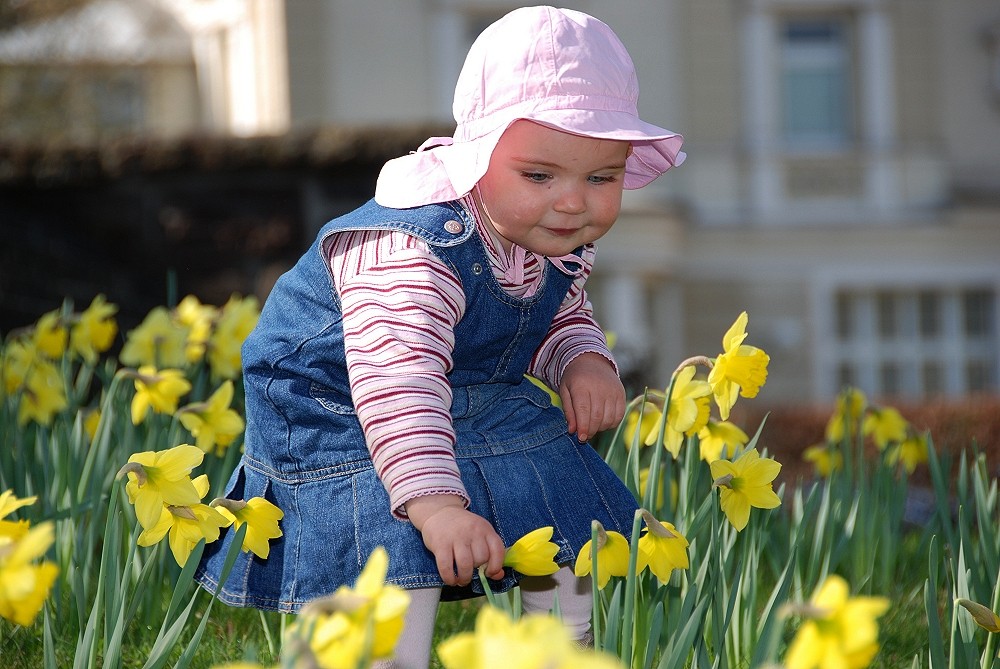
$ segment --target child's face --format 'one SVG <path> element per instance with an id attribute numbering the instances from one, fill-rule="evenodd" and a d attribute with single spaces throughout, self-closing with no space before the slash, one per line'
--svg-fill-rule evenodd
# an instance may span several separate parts
<path id="1" fill-rule="evenodd" d="M 612 227 L 620 211 L 625 165 L 630 145 L 624 141 L 596 139 L 569 134 L 521 119 L 505 131 L 493 152 L 488 170 L 479 183 L 480 194 L 497 233 L 505 240 L 538 254 L 556 257 L 568 254 L 581 245 L 595 241 Z"/>

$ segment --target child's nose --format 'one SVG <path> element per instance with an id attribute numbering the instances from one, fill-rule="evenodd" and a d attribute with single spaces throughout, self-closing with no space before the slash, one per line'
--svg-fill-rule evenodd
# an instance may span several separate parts
<path id="1" fill-rule="evenodd" d="M 561 213 L 574 214 L 580 214 L 587 210 L 584 196 L 580 189 L 576 187 L 567 187 L 560 192 L 555 204 L 555 209 Z"/>

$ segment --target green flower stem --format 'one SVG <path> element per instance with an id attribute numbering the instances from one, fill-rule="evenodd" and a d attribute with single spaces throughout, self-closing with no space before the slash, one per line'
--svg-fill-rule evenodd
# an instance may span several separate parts
<path id="1" fill-rule="evenodd" d="M 662 446 L 667 423 L 666 417 L 669 411 L 672 395 L 676 380 L 676 372 L 672 377 L 669 385 L 666 391 L 663 410 L 664 419 L 659 427 L 659 434 L 651 458 L 647 480 L 647 491 L 641 502 L 643 507 L 652 511 L 658 518 L 663 516 L 663 509 L 657 507 L 656 502 L 660 486 L 664 480 L 660 475 L 661 460 L 664 447 Z M 672 503 L 669 492 L 669 485 L 664 492 L 664 507 L 668 512 L 672 512 Z"/>
<path id="2" fill-rule="evenodd" d="M 597 521 L 592 521 L 591 546 L 591 569 L 592 591 L 592 629 L 594 636 L 594 646 L 595 650 L 600 651 L 603 645 L 603 640 L 601 634 L 601 624 L 600 589 L 598 583 L 598 525 Z"/>
<path id="3" fill-rule="evenodd" d="M 506 609 L 506 607 L 500 606 L 496 597 L 491 588 L 485 575 L 485 565 L 481 565 L 476 569 L 479 580 L 482 585 L 484 593 L 490 605 L 497 608 Z"/>
<path id="4" fill-rule="evenodd" d="M 642 509 L 635 511 L 630 544 L 629 564 L 626 579 L 623 618 L 620 643 L 620 658 L 625 661 L 626 665 L 631 667 L 633 663 L 632 650 L 636 632 L 633 628 L 634 615 L 637 605 L 637 583 L 638 576 L 636 572 L 638 553 L 638 542 L 642 519 Z"/>
<path id="5" fill-rule="evenodd" d="M 103 486 L 98 484 L 104 480 L 92 473 L 96 471 L 107 472 L 108 453 L 112 447 L 111 431 L 117 409 L 120 405 L 116 401 L 122 381 L 125 377 L 121 374 L 115 374 L 101 402 L 101 416 L 91 448 L 88 452 L 79 476 L 79 484 L 77 490 L 77 499 L 81 501 L 88 499 L 94 500 L 99 499 Z"/>

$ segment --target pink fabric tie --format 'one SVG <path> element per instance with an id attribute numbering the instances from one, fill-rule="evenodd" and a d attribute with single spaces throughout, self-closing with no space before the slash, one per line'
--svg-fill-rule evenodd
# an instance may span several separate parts
<path id="1" fill-rule="evenodd" d="M 562 273 L 575 277 L 581 275 L 584 271 L 584 262 L 581 257 L 571 253 L 560 257 L 547 257 Z M 578 266 L 576 270 L 570 269 L 564 264 L 568 262 L 574 263 Z"/>

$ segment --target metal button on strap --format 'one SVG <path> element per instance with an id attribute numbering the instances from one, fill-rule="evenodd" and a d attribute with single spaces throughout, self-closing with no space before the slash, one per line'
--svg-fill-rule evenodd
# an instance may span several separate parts
<path id="1" fill-rule="evenodd" d="M 463 224 L 458 221 L 454 220 L 448 220 L 444 225 L 444 229 L 448 232 L 452 234 L 457 234 L 461 233 L 464 229 Z"/>
<path id="2" fill-rule="evenodd" d="M 472 265 L 472 270 L 475 275 L 478 275 L 482 273 L 483 269 L 482 265 L 481 264 L 477 262 Z"/>

